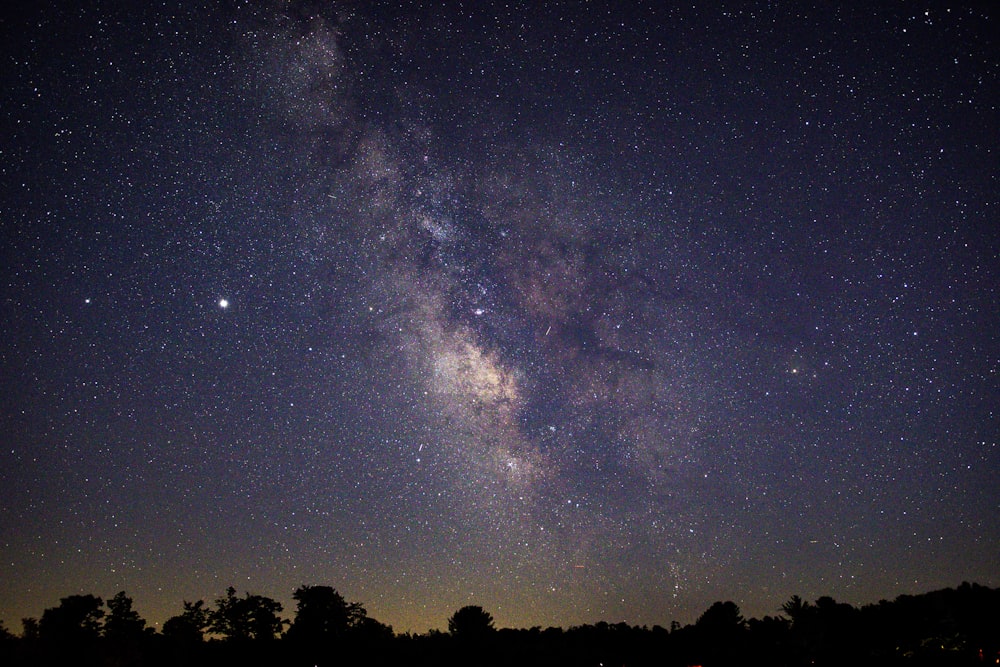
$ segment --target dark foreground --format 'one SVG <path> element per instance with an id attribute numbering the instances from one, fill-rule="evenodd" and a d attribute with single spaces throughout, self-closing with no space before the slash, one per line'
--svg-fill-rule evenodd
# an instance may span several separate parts
<path id="1" fill-rule="evenodd" d="M 296 590 L 298 607 L 294 621 L 280 619 L 281 605 L 263 596 L 236 597 L 233 589 L 211 609 L 200 603 L 185 603 L 184 612 L 164 624 L 163 632 L 152 632 L 131 608 L 131 600 L 121 593 L 107 603 L 111 611 L 105 616 L 100 597 L 70 596 L 58 607 L 46 610 L 40 621 L 25 619 L 21 637 L 0 627 L 0 664 L 9 666 L 214 667 L 225 665 L 267 666 L 404 665 L 632 666 L 747 665 L 795 666 L 804 665 L 1000 665 L 1000 590 L 966 583 L 956 589 L 946 589 L 856 608 L 824 596 L 811 604 L 794 597 L 782 606 L 782 616 L 745 620 L 733 602 L 716 602 L 693 625 L 651 628 L 602 623 L 569 628 L 494 629 L 491 615 L 478 607 L 465 607 L 449 619 L 449 633 L 433 631 L 425 635 L 395 635 L 390 627 L 368 618 L 361 604 L 345 602 L 331 587 L 315 586 Z"/>

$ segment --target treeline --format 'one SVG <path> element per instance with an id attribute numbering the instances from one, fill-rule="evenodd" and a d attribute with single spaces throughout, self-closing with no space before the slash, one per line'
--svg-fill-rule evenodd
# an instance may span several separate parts
<path id="1" fill-rule="evenodd" d="M 71 595 L 36 618 L 23 619 L 20 636 L 0 625 L 0 664 L 13 667 L 47 665 L 118 667 L 218 667 L 222 665 L 282 666 L 387 665 L 548 665 L 581 666 L 641 665 L 671 667 L 692 666 L 763 665 L 796 667 L 807 665 L 966 665 L 1000 664 L 1000 590 L 963 582 L 960 586 L 856 608 L 826 596 L 809 603 L 794 595 L 775 616 L 745 620 L 735 602 L 716 602 L 690 626 L 644 627 L 604 623 L 563 628 L 496 629 L 491 615 L 481 607 L 469 606 L 456 611 L 448 621 L 448 630 L 419 635 L 394 633 L 391 627 L 370 617 L 361 603 L 349 602 L 329 586 L 302 586 L 292 595 L 297 605 L 292 620 L 285 620 L 281 603 L 265 596 L 247 593 L 241 596 L 232 588 L 210 606 L 203 601 L 188 602 L 156 632 L 133 608 L 133 601 L 122 591 L 106 602 L 94 595 Z"/>

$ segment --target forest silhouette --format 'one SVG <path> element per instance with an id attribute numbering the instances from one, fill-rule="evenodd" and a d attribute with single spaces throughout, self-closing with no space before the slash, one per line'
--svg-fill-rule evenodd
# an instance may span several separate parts
<path id="1" fill-rule="evenodd" d="M 446 632 L 433 630 L 425 634 L 395 633 L 391 627 L 370 617 L 361 603 L 349 602 L 331 586 L 302 586 L 292 594 L 297 606 L 291 619 L 283 618 L 283 605 L 269 597 L 248 592 L 241 595 L 232 587 L 212 603 L 184 601 L 180 612 L 166 621 L 158 633 L 133 609 L 133 600 L 121 591 L 106 602 L 94 595 L 70 595 L 36 618 L 23 618 L 20 636 L 0 624 L 0 666 L 216 667 L 223 665 L 330 667 L 337 665 L 459 665 L 662 666 L 667 667 L 749 665 L 792 666 L 817 665 L 1000 665 L 1000 590 L 964 582 L 960 586 L 857 607 L 824 596 L 810 603 L 795 595 L 768 617 L 745 619 L 734 601 L 714 602 L 693 624 L 649 627 L 607 622 L 564 628 L 496 629 L 491 613 L 479 606 L 463 606 L 448 619 Z"/>

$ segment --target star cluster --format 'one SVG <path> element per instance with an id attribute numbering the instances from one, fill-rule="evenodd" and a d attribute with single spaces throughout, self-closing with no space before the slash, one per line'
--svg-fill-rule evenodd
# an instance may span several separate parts
<path id="1" fill-rule="evenodd" d="M 436 628 L 465 603 L 483 605 L 505 626 L 568 625 L 602 620 L 652 624 L 691 620 L 714 600 L 734 599 L 748 615 L 772 614 L 792 594 L 860 602 L 969 581 L 1000 586 L 995 546 L 1000 540 L 998 405 L 1000 241 L 997 170 L 998 53 L 992 12 L 941 5 L 836 8 L 765 4 L 662 8 L 656 3 L 508 5 L 419 4 L 373 9 L 351 3 L 234 3 L 221 10 L 183 3 L 142 10 L 103 2 L 21 11 L 3 19 L 2 284 L 0 518 L 0 618 L 12 624 L 76 591 L 110 596 L 124 588 L 155 623 L 179 611 L 182 599 L 213 598 L 232 585 L 286 601 L 299 584 L 330 584 L 400 631 Z"/>

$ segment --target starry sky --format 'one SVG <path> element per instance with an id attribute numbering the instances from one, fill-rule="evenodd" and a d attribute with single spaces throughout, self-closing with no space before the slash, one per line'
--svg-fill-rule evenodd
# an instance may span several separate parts
<path id="1" fill-rule="evenodd" d="M 440 628 L 459 606 L 481 604 L 504 626 L 691 622 L 715 600 L 734 599 L 748 617 L 775 613 L 792 594 L 861 603 L 973 581 L 1000 587 L 1000 131 L 1000 53 L 995 8 L 928 3 L 497 3 L 17 2 L 0 16 L 0 394 L 0 617 L 10 629 L 71 593 L 128 594 L 151 623 L 180 612 L 182 600 L 215 599 L 230 585 L 284 601 L 301 584 L 330 584 L 398 631 Z"/>

